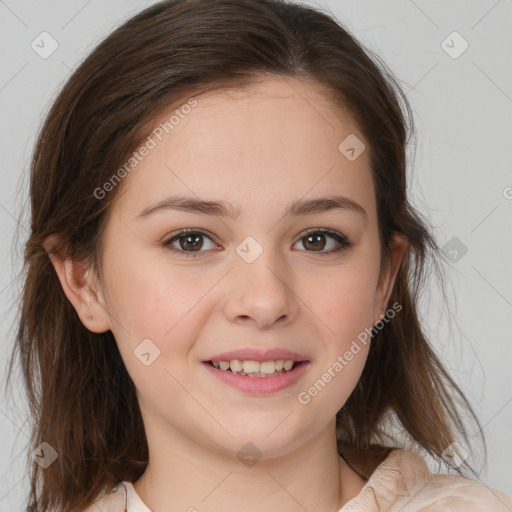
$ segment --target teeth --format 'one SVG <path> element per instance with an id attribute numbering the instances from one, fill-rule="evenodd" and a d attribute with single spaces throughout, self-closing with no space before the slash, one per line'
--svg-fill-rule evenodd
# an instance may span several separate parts
<path id="1" fill-rule="evenodd" d="M 260 363 L 255 361 L 243 361 L 243 371 L 246 373 L 255 373 L 259 372 Z"/>
<path id="2" fill-rule="evenodd" d="M 218 369 L 225 370 L 225 371 L 230 369 L 233 373 L 238 373 L 242 372 L 246 374 L 265 374 L 270 375 L 277 372 L 288 371 L 292 369 L 294 362 L 293 360 L 280 360 L 259 362 L 250 360 L 243 361 L 239 360 L 232 360 L 228 361 L 224 361 L 212 362 L 213 366 Z"/>
<path id="3" fill-rule="evenodd" d="M 276 366 L 274 361 L 266 361 L 268 362 L 263 362 L 259 364 L 259 371 L 260 373 L 271 374 L 275 372 Z M 245 369 L 243 370 L 247 373 L 248 373 Z"/>
<path id="4" fill-rule="evenodd" d="M 243 367 L 243 365 L 242 361 L 238 360 L 233 360 L 229 361 L 229 366 L 232 372 L 238 372 L 242 371 Z"/>

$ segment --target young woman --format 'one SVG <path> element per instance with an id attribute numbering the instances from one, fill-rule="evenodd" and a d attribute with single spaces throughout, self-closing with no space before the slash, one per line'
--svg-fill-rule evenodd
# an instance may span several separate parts
<path id="1" fill-rule="evenodd" d="M 31 234 L 26 246 L 26 275 L 17 344 L 34 419 L 31 511 L 143 512 L 194 511 L 343 511 L 512 510 L 512 501 L 500 492 L 464 475 L 468 454 L 461 444 L 470 443 L 454 398 L 458 393 L 471 414 L 471 407 L 432 350 L 418 319 L 417 299 L 425 283 L 427 264 L 441 257 L 432 234 L 407 199 L 406 148 L 411 108 L 392 76 L 337 21 L 312 8 L 279 0 L 174 0 L 157 3 L 120 26 L 94 50 L 64 85 L 43 125 L 34 154 L 31 178 Z M 432 474 L 420 453 L 452 463 L 459 475 Z M 388 433 L 393 424 L 402 431 L 394 437 Z"/>

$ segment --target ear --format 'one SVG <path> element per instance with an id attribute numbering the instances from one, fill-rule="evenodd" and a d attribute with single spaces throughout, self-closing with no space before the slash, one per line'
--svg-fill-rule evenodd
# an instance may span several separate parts
<path id="1" fill-rule="evenodd" d="M 390 254 L 381 271 L 375 297 L 373 313 L 372 325 L 375 325 L 381 318 L 385 314 L 390 296 L 392 292 L 396 277 L 405 253 L 409 246 L 409 242 L 406 237 L 395 232 L 390 242 Z"/>
<path id="2" fill-rule="evenodd" d="M 59 238 L 55 235 L 51 235 L 44 241 L 43 245 L 48 254 L 57 274 L 62 287 L 65 294 L 75 309 L 83 324 L 88 330 L 97 333 L 107 332 L 110 328 L 110 317 L 107 310 L 102 293 L 96 283 L 96 278 L 88 262 L 75 261 L 66 256 L 62 250 Z"/>

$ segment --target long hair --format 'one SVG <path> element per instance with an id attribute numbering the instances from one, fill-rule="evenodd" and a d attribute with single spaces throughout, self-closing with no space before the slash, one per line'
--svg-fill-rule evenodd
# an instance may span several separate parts
<path id="1" fill-rule="evenodd" d="M 101 275 L 101 245 L 106 216 L 120 187 L 113 187 L 100 200 L 97 193 L 149 134 L 149 127 L 160 114 L 194 94 L 229 87 L 241 87 L 265 76 L 312 79 L 323 88 L 334 105 L 350 113 L 368 142 L 377 207 L 382 258 L 389 256 L 389 242 L 394 231 L 404 235 L 410 244 L 399 269 L 389 303 L 402 305 L 394 319 L 372 335 L 367 361 L 356 388 L 336 417 L 339 453 L 357 466 L 357 453 L 369 458 L 387 453 L 392 446 L 404 446 L 385 430 L 394 421 L 417 446 L 438 460 L 460 433 L 467 442 L 467 433 L 455 399 L 479 422 L 467 399 L 436 356 L 419 322 L 418 301 L 431 269 L 439 275 L 442 254 L 427 223 L 408 201 L 406 176 L 408 135 L 414 134 L 414 122 L 407 99 L 393 75 L 374 53 L 362 46 L 338 21 L 320 10 L 282 0 L 168 0 L 156 4 L 135 15 L 105 38 L 71 75 L 55 99 L 40 130 L 31 162 L 30 187 L 31 224 L 24 255 L 24 282 L 17 322 L 16 340 L 9 367 L 9 380 L 14 360 L 18 353 L 33 422 L 30 442 L 33 448 L 46 441 L 59 455 L 45 470 L 29 458 L 31 485 L 28 510 L 36 512 L 81 510 L 122 480 L 136 481 L 148 464 L 148 447 L 134 386 L 123 363 L 112 332 L 97 334 L 86 329 L 65 294 L 42 242 L 55 233 L 62 239 L 62 250 L 76 260 L 87 260 Z"/>

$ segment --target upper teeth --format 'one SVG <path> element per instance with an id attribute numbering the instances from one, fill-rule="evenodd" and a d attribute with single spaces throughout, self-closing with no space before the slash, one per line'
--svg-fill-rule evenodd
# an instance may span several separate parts
<path id="1" fill-rule="evenodd" d="M 213 366 L 222 370 L 226 370 L 231 369 L 232 372 L 238 372 L 242 371 L 245 373 L 260 373 L 271 374 L 277 371 L 285 370 L 288 371 L 292 369 L 294 361 L 292 360 L 284 360 L 266 361 L 262 362 L 247 360 L 248 361 L 234 360 L 228 361 L 212 362 Z"/>

